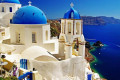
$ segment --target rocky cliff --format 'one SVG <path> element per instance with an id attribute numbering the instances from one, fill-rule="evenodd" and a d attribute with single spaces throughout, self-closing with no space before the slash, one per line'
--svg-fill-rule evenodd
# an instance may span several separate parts
<path id="1" fill-rule="evenodd" d="M 83 20 L 83 24 L 86 25 L 105 25 L 106 23 L 102 18 L 98 17 L 86 16 L 81 16 L 82 20 Z"/>

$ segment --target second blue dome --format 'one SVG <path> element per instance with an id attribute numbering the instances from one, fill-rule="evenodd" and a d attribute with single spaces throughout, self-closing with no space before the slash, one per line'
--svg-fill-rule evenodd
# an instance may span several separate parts
<path id="1" fill-rule="evenodd" d="M 64 14 L 64 19 L 81 19 L 80 15 L 72 6 L 71 9 L 67 12 Z"/>
<path id="2" fill-rule="evenodd" d="M 0 2 L 5 3 L 15 3 L 20 4 L 19 0 L 3 0 Z"/>
<path id="3" fill-rule="evenodd" d="M 32 6 L 25 6 L 23 7 L 16 11 L 16 12 L 13 17 L 12 22 L 14 24 L 47 24 L 47 19 L 44 13 L 43 12 L 43 11 L 36 7 Z"/>

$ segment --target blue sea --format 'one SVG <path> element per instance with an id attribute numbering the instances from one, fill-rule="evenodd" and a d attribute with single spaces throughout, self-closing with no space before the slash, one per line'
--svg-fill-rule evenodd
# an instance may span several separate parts
<path id="1" fill-rule="evenodd" d="M 84 34 L 86 41 L 92 42 L 101 41 L 106 46 L 97 48 L 94 50 L 90 52 L 96 57 L 96 60 L 95 61 L 91 63 L 91 67 L 93 71 L 94 69 L 94 71 L 99 73 L 101 76 L 101 77 L 105 78 L 109 80 L 120 80 L 120 24 L 107 24 L 109 25 L 101 26 L 84 26 L 83 28 Z"/>

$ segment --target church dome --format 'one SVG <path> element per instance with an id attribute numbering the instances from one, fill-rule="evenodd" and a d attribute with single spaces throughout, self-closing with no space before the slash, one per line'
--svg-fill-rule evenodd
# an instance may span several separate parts
<path id="1" fill-rule="evenodd" d="M 3 0 L 0 2 L 5 3 L 15 3 L 20 4 L 19 0 Z"/>
<path id="2" fill-rule="evenodd" d="M 64 14 L 64 19 L 81 19 L 80 15 L 72 6 L 69 11 Z"/>
<path id="3" fill-rule="evenodd" d="M 12 22 L 14 24 L 47 24 L 47 19 L 44 13 L 43 12 L 43 11 L 36 7 L 32 6 L 25 6 L 23 7 L 16 11 L 16 12 L 13 17 Z"/>

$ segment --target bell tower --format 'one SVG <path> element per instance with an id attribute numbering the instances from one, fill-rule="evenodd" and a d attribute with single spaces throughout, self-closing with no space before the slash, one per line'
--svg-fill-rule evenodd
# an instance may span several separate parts
<path id="1" fill-rule="evenodd" d="M 85 53 L 84 52 L 85 48 L 84 50 L 85 47 L 84 42 L 85 42 L 83 34 L 83 21 L 81 19 L 80 15 L 73 7 L 73 3 L 71 3 L 71 7 L 69 11 L 65 13 L 64 17 L 65 18 L 61 19 L 61 31 L 59 39 L 59 55 L 64 56 L 65 56 L 66 60 L 68 58 L 72 58 L 74 52 L 73 45 L 74 47 L 76 43 L 77 46 L 76 53 L 77 56 L 83 56 L 83 58 Z"/>

